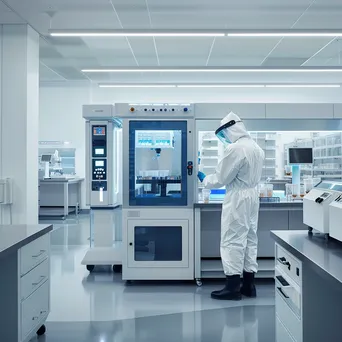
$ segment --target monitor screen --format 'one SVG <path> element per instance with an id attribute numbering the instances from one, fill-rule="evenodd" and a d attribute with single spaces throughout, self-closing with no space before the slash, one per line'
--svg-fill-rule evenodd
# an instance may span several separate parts
<path id="1" fill-rule="evenodd" d="M 95 161 L 95 166 L 98 167 L 104 167 L 104 161 Z"/>
<path id="2" fill-rule="evenodd" d="M 289 164 L 312 164 L 313 162 L 313 153 L 312 148 L 289 148 Z"/>
<path id="3" fill-rule="evenodd" d="M 41 158 L 41 162 L 51 162 L 52 156 L 53 155 L 42 155 Z"/>
<path id="4" fill-rule="evenodd" d="M 105 126 L 93 126 L 93 135 L 96 136 L 104 136 L 106 134 L 106 130 Z"/>

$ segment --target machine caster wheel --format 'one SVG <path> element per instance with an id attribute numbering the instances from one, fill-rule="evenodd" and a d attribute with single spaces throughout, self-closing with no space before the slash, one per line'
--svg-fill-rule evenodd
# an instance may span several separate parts
<path id="1" fill-rule="evenodd" d="M 201 279 L 196 279 L 196 283 L 198 287 L 201 287 L 202 286 L 202 282 Z"/>
<path id="2" fill-rule="evenodd" d="M 312 227 L 308 227 L 309 234 L 310 233 L 314 232 L 313 231 L 313 228 Z"/>
<path id="3" fill-rule="evenodd" d="M 40 336 L 45 334 L 46 330 L 46 329 L 45 325 L 42 325 L 37 332 L 37 335 Z"/>
<path id="4" fill-rule="evenodd" d="M 122 271 L 122 265 L 113 265 L 113 272 L 116 273 L 121 273 Z"/>
<path id="5" fill-rule="evenodd" d="M 324 234 L 324 239 L 327 241 L 329 241 L 330 236 L 328 235 L 330 234 Z"/>
<path id="6" fill-rule="evenodd" d="M 94 270 L 95 266 L 96 265 L 86 265 L 86 269 L 90 272 L 92 272 Z"/>

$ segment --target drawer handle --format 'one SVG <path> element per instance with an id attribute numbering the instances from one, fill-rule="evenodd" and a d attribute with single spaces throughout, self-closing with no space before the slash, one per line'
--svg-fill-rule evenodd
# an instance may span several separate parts
<path id="1" fill-rule="evenodd" d="M 33 283 L 31 284 L 34 286 L 36 286 L 43 282 L 46 277 L 45 276 L 41 276 L 40 279 L 40 281 Z"/>
<path id="2" fill-rule="evenodd" d="M 45 250 L 40 250 L 40 253 L 36 255 L 33 255 L 32 258 L 38 258 L 39 257 L 47 251 Z"/>
<path id="3" fill-rule="evenodd" d="M 279 257 L 281 258 L 277 258 L 277 261 L 281 263 L 283 265 L 288 267 L 288 270 L 291 270 L 291 266 L 290 262 L 287 261 L 285 257 Z"/>
<path id="4" fill-rule="evenodd" d="M 289 299 L 289 295 L 288 297 L 283 291 L 281 287 L 277 287 L 278 290 L 285 299 Z"/>

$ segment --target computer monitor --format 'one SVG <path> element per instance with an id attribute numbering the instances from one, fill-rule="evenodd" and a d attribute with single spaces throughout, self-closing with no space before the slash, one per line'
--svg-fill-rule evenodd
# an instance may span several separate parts
<path id="1" fill-rule="evenodd" d="M 289 148 L 288 154 L 288 158 L 289 164 L 295 165 L 304 164 L 312 164 L 313 162 L 313 149 L 311 148 Z"/>
<path id="2" fill-rule="evenodd" d="M 41 162 L 51 162 L 52 156 L 53 155 L 49 155 L 45 154 L 47 155 L 42 155 L 41 158 Z"/>

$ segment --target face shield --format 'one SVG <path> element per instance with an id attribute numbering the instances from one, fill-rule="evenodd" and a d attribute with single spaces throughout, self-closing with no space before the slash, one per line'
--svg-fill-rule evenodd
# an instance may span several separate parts
<path id="1" fill-rule="evenodd" d="M 229 138 L 228 131 L 229 128 L 238 122 L 242 122 L 243 121 L 238 121 L 232 120 L 220 127 L 215 131 L 215 134 L 222 143 L 226 145 L 232 143 Z"/>

